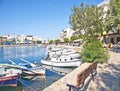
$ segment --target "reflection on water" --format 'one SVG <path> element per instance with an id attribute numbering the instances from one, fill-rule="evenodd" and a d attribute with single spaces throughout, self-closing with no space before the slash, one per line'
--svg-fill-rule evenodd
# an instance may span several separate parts
<path id="1" fill-rule="evenodd" d="M 46 70 L 46 75 L 44 76 L 25 76 L 20 78 L 19 81 L 19 85 L 16 87 L 10 87 L 4 86 L 6 87 L 0 87 L 0 91 L 41 91 L 45 88 L 49 86 L 51 84 L 56 81 L 60 78 L 64 76 L 62 75 L 58 75 L 58 74 L 53 72 L 49 70 Z"/>
<path id="2" fill-rule="evenodd" d="M 6 86 L 0 87 L 0 91 L 24 91 L 23 88 L 19 82 L 19 85 L 16 87 L 12 87 Z"/>
<path id="3" fill-rule="evenodd" d="M 25 91 L 41 91 L 48 86 L 63 76 L 64 75 L 58 75 L 58 74 L 53 72 L 49 70 L 46 70 L 46 75 L 41 77 L 39 76 L 33 77 L 29 77 L 26 79 L 27 78 L 23 78 L 21 79 L 22 87 L 23 87 Z"/>
<path id="4" fill-rule="evenodd" d="M 28 58 L 29 56 L 29 58 L 33 57 L 31 58 L 35 57 L 33 58 L 38 57 L 43 57 L 46 50 L 44 47 L 40 46 L 17 46 L 13 47 L 0 47 L 0 62 L 4 62 L 3 61 L 7 62 L 8 59 L 23 58 Z"/>
<path id="5" fill-rule="evenodd" d="M 64 76 L 63 73 L 64 72 L 70 72 L 75 68 L 65 68 L 53 67 L 53 71 L 52 69 L 47 70 L 49 69 L 46 69 L 46 73 L 45 76 L 25 76 L 20 78 L 20 82 L 18 86 L 13 88 L 11 87 L 0 87 L 0 91 L 41 91 L 45 88 L 49 86 L 51 84 L 56 81 L 60 78 Z M 57 73 L 62 73 L 60 74 Z"/>
<path id="6" fill-rule="evenodd" d="M 71 68 L 73 67 L 69 68 L 59 67 L 50 66 L 46 65 L 41 65 L 44 67 L 47 69 L 48 69 L 56 73 L 63 75 L 70 73 L 71 71 L 75 69 L 75 67 Z"/>

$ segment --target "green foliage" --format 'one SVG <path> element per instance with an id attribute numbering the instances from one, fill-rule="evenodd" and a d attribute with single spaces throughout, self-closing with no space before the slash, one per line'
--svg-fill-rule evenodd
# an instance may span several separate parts
<path id="1" fill-rule="evenodd" d="M 102 10 L 104 9 L 96 6 L 90 5 L 81 4 L 80 6 L 76 7 L 75 6 L 72 10 L 72 13 L 70 17 L 70 24 L 75 31 L 79 31 L 80 34 L 78 35 L 82 35 L 83 40 L 90 39 L 88 38 L 92 37 L 97 34 L 97 35 L 101 36 L 106 29 L 105 23 L 106 21 L 105 22 L 105 17 L 100 17 L 102 16 L 106 13 Z"/>
<path id="2" fill-rule="evenodd" d="M 64 42 L 67 43 L 69 42 L 69 39 L 68 38 L 64 38 Z"/>
<path id="3" fill-rule="evenodd" d="M 53 40 L 50 40 L 49 43 L 52 44 L 53 42 Z"/>
<path id="4" fill-rule="evenodd" d="M 120 7 L 119 7 L 120 6 L 120 0 L 110 0 L 110 8 L 108 12 L 109 13 L 109 20 L 106 21 L 108 22 L 108 28 L 109 28 L 109 30 L 113 31 L 114 34 L 114 29 L 117 30 L 117 32 L 119 32 L 119 24 L 120 24 Z M 114 29 L 113 29 L 114 28 Z"/>
<path id="5" fill-rule="evenodd" d="M 80 37 L 76 36 L 71 36 L 70 39 L 72 41 L 76 40 Z"/>
<path id="6" fill-rule="evenodd" d="M 98 62 L 102 63 L 106 61 L 109 57 L 109 56 L 106 49 L 104 49 L 102 44 L 97 38 L 102 36 L 104 31 L 108 32 L 106 31 L 110 30 L 107 28 L 112 28 L 108 25 L 110 25 L 111 21 L 109 17 L 109 14 L 106 13 L 102 7 L 99 7 L 91 5 L 86 5 L 82 3 L 80 6 L 76 7 L 75 6 L 72 10 L 72 13 L 70 17 L 70 25 L 72 26 L 73 30 L 78 31 L 79 34 L 85 43 L 84 44 L 83 49 L 81 53 L 82 58 L 84 62 L 92 62 L 97 60 Z M 106 17 L 103 16 L 106 14 Z"/>
<path id="7" fill-rule="evenodd" d="M 41 44 L 42 42 L 43 41 L 37 40 L 37 44 Z"/>
<path id="8" fill-rule="evenodd" d="M 102 43 L 97 39 L 93 38 L 88 40 L 87 40 L 84 45 L 83 48 L 82 52 L 81 53 L 82 58 L 83 62 L 92 62 L 97 60 L 99 63 L 103 63 L 103 62 L 107 61 L 107 60 L 109 57 L 107 49 L 103 48 L 103 47 Z"/>
<path id="9" fill-rule="evenodd" d="M 60 39 L 57 39 L 54 41 L 57 45 L 60 41 Z"/>
<path id="10" fill-rule="evenodd" d="M 111 14 L 116 16 L 119 15 L 120 15 L 120 7 L 119 9 L 120 4 L 120 0 L 110 0 L 110 12 Z"/>

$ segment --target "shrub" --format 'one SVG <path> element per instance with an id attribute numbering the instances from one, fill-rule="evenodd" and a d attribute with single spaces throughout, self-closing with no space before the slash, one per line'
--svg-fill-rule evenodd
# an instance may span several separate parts
<path id="1" fill-rule="evenodd" d="M 83 50 L 81 51 L 81 55 L 83 62 L 92 62 L 97 60 L 99 63 L 103 63 L 103 62 L 107 61 L 107 60 L 109 57 L 107 49 L 104 48 L 101 42 L 97 39 L 93 38 L 94 39 L 90 39 L 86 41 L 83 47 Z"/>

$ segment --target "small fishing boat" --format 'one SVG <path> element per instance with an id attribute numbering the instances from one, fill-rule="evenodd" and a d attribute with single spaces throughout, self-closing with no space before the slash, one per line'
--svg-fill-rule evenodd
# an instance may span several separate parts
<path id="1" fill-rule="evenodd" d="M 12 70 L 7 69 L 4 67 L 0 67 L 0 87 L 3 86 L 9 86 L 16 87 L 18 83 L 19 78 L 19 74 L 17 73 L 15 73 L 17 72 L 12 69 Z"/>
<path id="2" fill-rule="evenodd" d="M 23 76 L 22 79 L 26 80 L 39 81 L 45 81 L 46 80 L 45 75 L 43 76 L 33 76 L 25 75 L 27 76 Z"/>
<path id="3" fill-rule="evenodd" d="M 34 76 L 37 75 L 41 76 L 45 75 L 45 68 L 41 67 L 43 66 L 37 66 L 39 67 L 34 67 L 25 69 L 21 69 L 23 70 L 23 74 L 26 75 Z"/>
<path id="4" fill-rule="evenodd" d="M 41 66 L 39 66 L 26 60 L 22 58 L 20 60 L 24 61 L 24 63 L 18 63 L 18 64 L 13 61 L 9 59 L 10 62 L 16 66 L 17 66 L 17 68 L 22 70 L 22 74 L 25 75 L 32 75 L 30 76 L 37 75 L 41 75 L 39 76 L 44 75 L 45 75 L 45 68 L 44 68 Z"/>

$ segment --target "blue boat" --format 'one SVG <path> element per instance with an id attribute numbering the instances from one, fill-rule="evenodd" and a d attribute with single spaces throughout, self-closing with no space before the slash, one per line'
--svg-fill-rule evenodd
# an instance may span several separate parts
<path id="1" fill-rule="evenodd" d="M 0 87 L 3 86 L 7 86 L 16 87 L 18 83 L 19 78 L 19 74 L 18 73 L 14 73 L 14 71 L 9 71 L 5 69 L 7 68 L 3 67 L 0 67 Z"/>
<path id="2" fill-rule="evenodd" d="M 9 59 L 9 60 L 15 67 L 16 65 L 18 69 L 21 69 L 23 74 L 26 75 L 36 76 L 37 75 L 41 76 L 45 75 L 45 68 L 39 65 L 37 65 L 26 60 L 22 58 L 20 60 L 24 61 L 26 63 L 16 63 L 13 61 Z"/>

